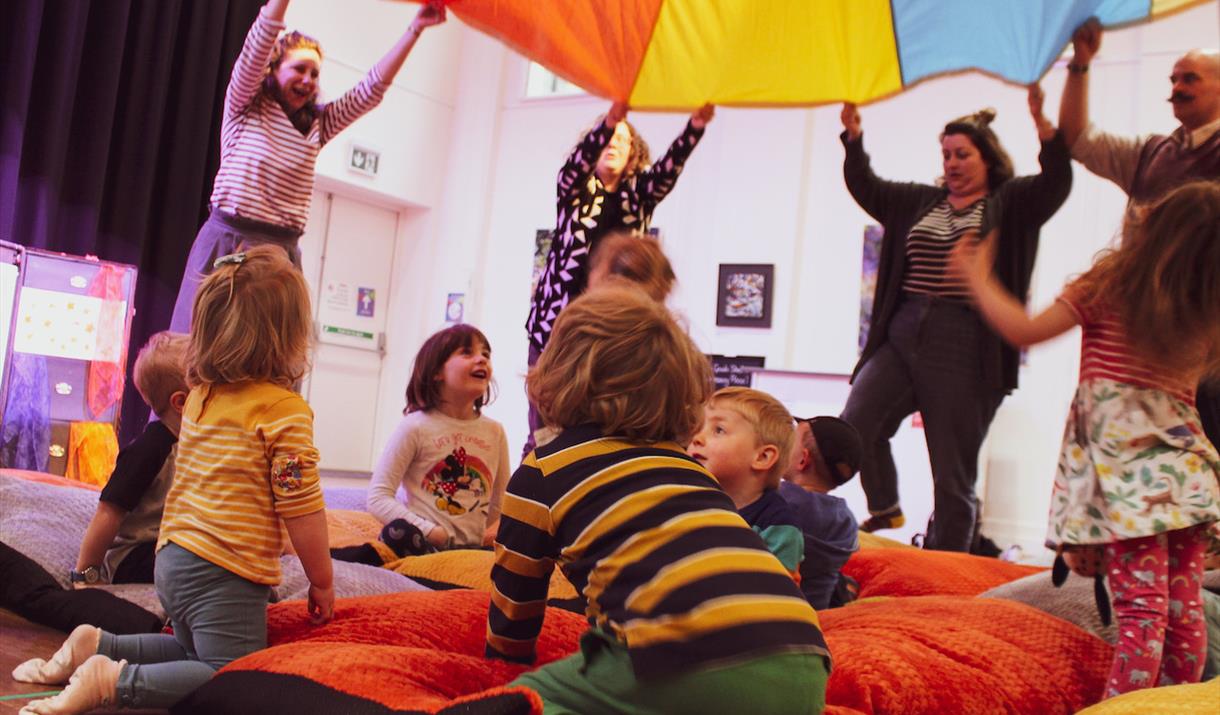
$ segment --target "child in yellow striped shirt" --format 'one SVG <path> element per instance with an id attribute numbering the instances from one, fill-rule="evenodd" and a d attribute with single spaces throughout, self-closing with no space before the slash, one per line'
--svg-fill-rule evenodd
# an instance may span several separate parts
<path id="1" fill-rule="evenodd" d="M 77 627 L 54 657 L 37 668 L 43 683 L 69 683 L 60 695 L 26 705 L 31 713 L 81 713 L 100 706 L 167 709 L 209 679 L 223 665 L 266 646 L 266 607 L 272 587 L 280 581 L 281 520 L 310 581 L 308 607 L 315 624 L 332 618 L 334 598 L 324 506 L 317 474 L 310 407 L 290 388 L 306 373 L 311 324 L 308 290 L 303 278 L 280 247 L 259 245 L 243 253 L 222 257 L 200 288 L 195 300 L 186 376 L 191 389 L 183 411 L 175 478 L 167 498 L 157 546 L 155 585 L 173 627 L 173 634 L 115 635 L 87 625 Z"/>

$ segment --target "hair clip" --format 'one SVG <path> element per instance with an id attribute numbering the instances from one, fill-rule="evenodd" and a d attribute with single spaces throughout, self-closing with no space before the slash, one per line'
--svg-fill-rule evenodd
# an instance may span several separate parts
<path id="1" fill-rule="evenodd" d="M 238 252 L 238 253 L 221 256 L 215 259 L 212 269 L 216 270 L 225 265 L 230 265 L 241 266 L 246 260 L 248 255 L 244 252 Z"/>

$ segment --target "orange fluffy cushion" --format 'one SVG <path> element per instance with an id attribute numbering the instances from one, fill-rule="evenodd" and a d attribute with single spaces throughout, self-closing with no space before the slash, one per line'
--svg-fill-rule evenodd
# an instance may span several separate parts
<path id="1" fill-rule="evenodd" d="M 1045 570 L 1041 568 L 1019 565 L 995 559 L 960 553 L 911 549 L 878 548 L 860 550 L 850 558 L 842 570 L 860 583 L 860 598 L 883 596 L 957 595 L 973 596 L 1005 583 Z"/>
<path id="2" fill-rule="evenodd" d="M 948 596 L 928 596 L 859 603 L 819 613 L 833 661 L 827 692 L 828 713 L 889 713 L 909 715 L 920 713 L 1072 713 L 1100 699 L 1113 653 L 1108 644 L 1073 625 L 1024 605 L 1003 600 Z"/>
<path id="3" fill-rule="evenodd" d="M 311 626 L 302 600 L 271 605 L 268 612 L 269 649 L 241 658 L 223 669 L 213 682 L 221 684 L 225 673 L 248 671 L 305 676 L 335 692 L 360 697 L 394 709 L 434 712 L 461 697 L 499 689 L 530 667 L 483 657 L 489 594 L 475 591 L 454 590 L 431 592 L 413 592 L 338 600 L 333 621 L 322 626 Z M 588 627 L 584 617 L 559 609 L 547 609 L 544 626 L 537 645 L 537 667 L 575 652 L 579 637 Z"/>

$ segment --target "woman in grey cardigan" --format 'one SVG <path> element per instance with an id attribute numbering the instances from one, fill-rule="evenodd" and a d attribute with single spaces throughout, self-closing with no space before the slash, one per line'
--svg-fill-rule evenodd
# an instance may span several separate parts
<path id="1" fill-rule="evenodd" d="M 842 416 L 860 432 L 866 449 L 860 473 L 871 516 L 860 527 L 866 531 L 899 527 L 905 522 L 898 499 L 897 473 L 888 442 L 902 421 L 916 410 L 922 413 L 934 484 L 934 516 L 924 545 L 929 548 L 968 552 L 974 539 L 978 499 L 974 492 L 979 448 L 1002 398 L 1017 385 L 1019 354 L 985 326 L 971 304 L 965 284 L 947 271 L 949 253 L 958 241 L 998 229 L 995 272 L 1008 289 L 1023 298 L 1027 295 L 1042 225 L 1059 209 L 1071 189 L 1070 155 L 1062 137 L 1043 115 L 1041 90 L 1030 87 L 1029 104 L 1041 141 L 1040 174 L 1015 178 L 1011 161 L 989 125 L 996 113 L 989 109 L 947 123 L 941 137 L 944 178 L 942 186 L 886 181 L 875 176 L 863 147 L 860 115 L 853 104 L 843 106 L 844 177 L 849 191 L 860 206 L 885 228 L 868 338 L 852 379 L 852 389 Z"/>

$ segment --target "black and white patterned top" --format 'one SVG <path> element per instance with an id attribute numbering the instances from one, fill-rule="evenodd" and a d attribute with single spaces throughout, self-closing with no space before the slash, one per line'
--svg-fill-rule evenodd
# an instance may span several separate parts
<path id="1" fill-rule="evenodd" d="M 966 282 L 953 277 L 947 271 L 950 255 L 957 243 L 966 235 L 979 233 L 985 201 L 981 199 L 959 210 L 954 209 L 946 197 L 938 203 L 913 226 L 907 238 L 906 251 L 906 269 L 903 282 L 903 291 L 927 294 L 955 300 L 968 301 L 971 296 Z"/>
<path id="2" fill-rule="evenodd" d="M 628 230 L 642 235 L 646 231 L 656 206 L 672 189 L 687 159 L 704 132 L 689 123 L 663 156 L 647 169 L 621 181 L 614 192 L 607 191 L 594 172 L 598 158 L 615 131 L 601 121 L 576 146 L 559 173 L 557 185 L 557 221 L 545 267 L 537 283 L 526 328 L 531 344 L 540 350 L 545 348 L 555 321 L 562 309 L 586 288 L 588 256 L 595 243 L 609 231 Z"/>

